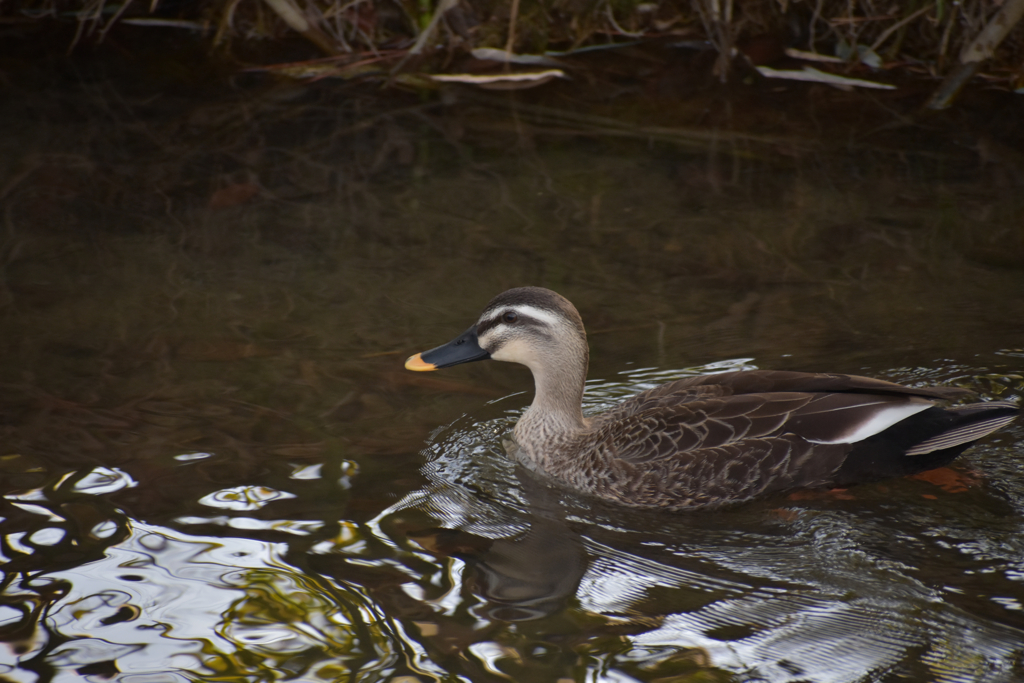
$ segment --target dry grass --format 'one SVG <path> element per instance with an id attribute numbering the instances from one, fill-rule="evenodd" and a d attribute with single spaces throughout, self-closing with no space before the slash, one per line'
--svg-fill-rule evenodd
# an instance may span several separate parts
<path id="1" fill-rule="evenodd" d="M 982 0 L 883 3 L 878 0 L 760 0 L 742 3 L 731 0 L 665 0 L 655 3 L 632 0 L 550 0 L 540 3 L 521 3 L 516 0 L 443 0 L 436 5 L 410 0 L 219 0 L 176 4 L 160 0 L 111 2 L 107 0 L 23 0 L 0 4 L 0 21 L 29 23 L 50 20 L 77 22 L 71 48 L 85 40 L 102 41 L 115 26 L 168 27 L 201 31 L 211 46 L 227 49 L 268 40 L 282 41 L 300 34 L 326 56 L 364 59 L 397 53 L 431 57 L 438 63 L 477 47 L 510 49 L 523 54 L 643 38 L 708 39 L 722 55 L 715 69 L 724 76 L 728 72 L 732 47 L 766 35 L 784 46 L 876 65 L 909 65 L 933 74 L 942 73 L 1004 3 Z M 1020 67 L 1024 46 L 1024 33 L 1019 26 L 1002 45 L 990 68 L 1009 72 L 1016 83 L 1024 77 Z"/>

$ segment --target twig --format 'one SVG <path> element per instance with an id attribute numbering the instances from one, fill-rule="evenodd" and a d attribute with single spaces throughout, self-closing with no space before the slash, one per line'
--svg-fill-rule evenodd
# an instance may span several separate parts
<path id="1" fill-rule="evenodd" d="M 811 19 L 809 28 L 808 49 L 812 52 L 816 52 L 815 41 L 816 43 L 816 24 L 821 18 L 821 13 L 824 0 L 817 0 L 813 14 Z"/>
<path id="2" fill-rule="evenodd" d="M 107 33 L 131 5 L 132 0 L 125 0 L 117 10 L 113 17 L 110 18 L 100 32 L 98 41 L 102 42 L 105 38 Z M 154 0 L 152 4 L 155 6 L 158 0 Z"/>
<path id="3" fill-rule="evenodd" d="M 417 55 L 421 53 L 433 35 L 439 22 L 448 11 L 452 9 L 458 4 L 459 0 L 441 0 L 439 3 L 429 24 L 418 37 L 413 46 L 409 51 L 409 55 Z"/>
<path id="4" fill-rule="evenodd" d="M 231 0 L 223 11 L 218 22 L 218 28 L 213 40 L 213 45 L 219 45 L 227 33 L 234 30 L 233 23 L 234 14 L 237 7 L 242 0 Z"/>
<path id="5" fill-rule="evenodd" d="M 512 0 L 512 4 L 510 12 L 510 20 L 507 40 L 505 50 L 506 55 L 512 55 L 514 48 L 516 30 L 519 7 L 519 0 Z M 509 62 L 506 58 L 506 70 L 509 66 Z"/>
<path id="6" fill-rule="evenodd" d="M 644 31 L 636 32 L 631 32 L 626 30 L 618 24 L 614 16 L 614 14 L 610 1 L 605 6 L 606 15 L 613 28 L 621 34 L 631 38 L 639 38 L 644 35 Z M 518 2 L 518 0 L 514 0 L 514 2 Z"/>
<path id="7" fill-rule="evenodd" d="M 333 39 L 323 32 L 320 27 L 310 22 L 308 17 L 297 7 L 293 0 L 263 0 L 288 26 L 302 35 L 328 54 L 334 55 L 338 53 L 338 47 Z"/>
<path id="8" fill-rule="evenodd" d="M 938 62 L 940 66 L 944 63 L 949 41 L 952 34 L 952 30 L 956 24 L 957 17 L 960 11 L 960 5 L 957 3 L 952 5 L 947 19 L 947 23 L 942 36 L 938 58 Z"/>
<path id="9" fill-rule="evenodd" d="M 971 43 L 964 48 L 959 59 L 960 63 L 946 78 L 926 105 L 930 109 L 947 109 L 964 85 L 974 76 L 983 61 L 991 57 L 999 45 L 1024 15 L 1024 0 L 1007 0 L 997 13 L 992 17 Z"/>
<path id="10" fill-rule="evenodd" d="M 1008 0 L 985 26 L 976 38 L 965 49 L 961 54 L 960 59 L 961 63 L 981 62 L 991 57 L 999 45 L 1024 15 L 1024 0 Z"/>
<path id="11" fill-rule="evenodd" d="M 878 49 L 894 32 L 935 7 L 935 3 L 924 7 L 892 25 L 882 33 L 869 48 L 876 53 Z"/>
<path id="12" fill-rule="evenodd" d="M 881 15 L 861 17 L 838 17 L 828 20 L 830 24 L 834 25 L 855 24 L 859 24 L 879 21 L 883 21 L 894 18 L 893 15 L 886 14 L 888 15 Z"/>
<path id="13" fill-rule="evenodd" d="M 412 47 L 391 71 L 391 77 L 388 82 L 388 86 L 395 76 L 412 56 L 420 54 L 423 50 L 435 31 L 438 24 L 446 13 L 458 5 L 459 0 L 440 0 L 432 18 L 428 25 L 420 34 Z"/>

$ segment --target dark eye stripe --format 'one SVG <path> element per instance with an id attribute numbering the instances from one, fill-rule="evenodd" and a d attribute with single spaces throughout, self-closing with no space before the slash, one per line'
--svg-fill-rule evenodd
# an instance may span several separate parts
<path id="1" fill-rule="evenodd" d="M 478 336 L 495 327 L 502 324 L 509 325 L 503 320 L 503 316 L 506 311 L 502 311 L 478 325 L 477 332 Z M 546 330 L 548 324 L 544 322 L 517 311 L 518 319 L 515 324 L 518 326 L 526 325 L 539 330 Z"/>

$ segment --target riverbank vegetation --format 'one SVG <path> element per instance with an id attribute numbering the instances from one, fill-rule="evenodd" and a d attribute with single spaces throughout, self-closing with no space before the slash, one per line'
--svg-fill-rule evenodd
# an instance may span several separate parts
<path id="1" fill-rule="evenodd" d="M 839 87 L 866 87 L 842 78 L 885 83 L 889 75 L 947 81 L 933 93 L 933 108 L 946 107 L 963 84 L 970 80 L 985 87 L 1024 92 L 1024 33 L 1018 20 L 1024 12 L 1024 0 L 941 0 L 889 4 L 874 0 L 581 0 L 378 0 L 148 0 L 21 0 L 0 5 L 0 23 L 9 37 L 25 38 L 56 26 L 64 27 L 70 53 L 125 31 L 198 35 L 210 51 L 246 65 L 273 68 L 279 73 L 298 78 L 369 78 L 426 86 L 444 74 L 485 87 L 524 88 L 572 74 L 575 59 L 591 50 L 641 43 L 707 53 L 700 66 L 721 81 L 743 77 L 755 68 L 761 77 L 828 82 L 829 75 L 840 78 Z"/>

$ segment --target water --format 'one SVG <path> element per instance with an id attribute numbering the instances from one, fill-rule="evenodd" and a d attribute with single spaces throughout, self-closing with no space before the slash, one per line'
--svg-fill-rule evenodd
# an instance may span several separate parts
<path id="1" fill-rule="evenodd" d="M 473 681 L 1024 681 L 1024 430 L 1016 424 L 972 449 L 950 473 L 766 500 L 726 510 L 673 515 L 618 509 L 545 486 L 505 460 L 500 440 L 531 399 L 525 369 L 484 362 L 424 375 L 402 371 L 404 358 L 464 331 L 494 294 L 521 283 L 553 287 L 575 302 L 588 326 L 593 356 L 584 409 L 596 412 L 635 392 L 687 374 L 747 367 L 860 373 L 913 384 L 956 383 L 992 399 L 1019 399 L 1024 389 L 1023 194 L 1013 166 L 987 161 L 940 125 L 871 138 L 837 151 L 829 141 L 850 132 L 758 131 L 769 143 L 729 132 L 701 145 L 633 123 L 611 128 L 605 105 L 531 95 L 438 102 L 336 84 L 305 87 L 239 83 L 237 93 L 216 94 L 112 76 L 98 69 L 23 85 L 0 106 L 4 146 L 0 370 L 3 591 L 0 603 L 0 675 L 10 681 L 116 680 Z M 680 127 L 696 125 L 698 104 L 718 117 L 726 106 L 711 96 L 699 103 L 653 106 L 652 121 L 672 110 Z M 1014 145 L 998 118 L 977 135 Z M 869 101 L 854 101 L 865 118 L 884 117 Z M 788 112 L 796 120 L 806 102 L 794 91 Z"/>

